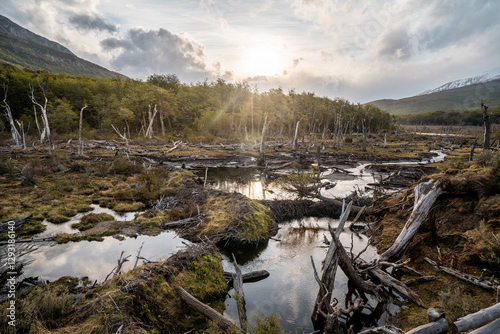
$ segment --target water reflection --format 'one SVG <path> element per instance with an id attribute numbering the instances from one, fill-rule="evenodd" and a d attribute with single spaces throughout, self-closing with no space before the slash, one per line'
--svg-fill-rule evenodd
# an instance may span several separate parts
<path id="1" fill-rule="evenodd" d="M 46 230 L 36 235 L 37 238 L 42 238 L 54 236 L 60 233 L 74 234 L 79 233 L 79 230 L 71 228 L 71 225 L 75 224 L 80 222 L 83 216 L 92 213 L 98 214 L 101 213 L 105 213 L 111 215 L 115 221 L 131 221 L 135 219 L 136 215 L 141 214 L 137 212 L 133 212 L 119 213 L 111 209 L 101 207 L 98 205 L 92 204 L 89 206 L 93 209 L 87 212 L 81 213 L 76 214 L 75 216 L 71 217 L 69 221 L 61 224 L 54 224 L 46 220 L 42 220 L 42 224 L 46 226 Z"/>
<path id="2" fill-rule="evenodd" d="M 292 332 L 296 331 L 309 333 L 314 330 L 310 318 L 318 290 L 318 286 L 313 275 L 310 256 L 314 259 L 318 268 L 326 253 L 326 248 L 323 243 L 323 234 L 329 236 L 328 227 L 329 222 L 335 228 L 338 224 L 338 220 L 323 218 L 305 218 L 300 220 L 294 220 L 288 224 L 284 224 L 275 237 L 269 241 L 267 247 L 259 252 L 259 256 L 248 259 L 240 254 L 239 256 L 235 254 L 243 273 L 258 270 L 266 270 L 270 272 L 270 276 L 263 281 L 244 284 L 248 318 L 251 324 L 255 316 L 260 314 L 269 315 L 277 313 L 281 316 L 284 329 Z M 339 270 L 337 274 L 334 294 L 342 306 L 345 302 L 345 294 L 347 290 L 347 277 Z M 227 299 L 225 315 L 236 321 L 239 320 L 234 299 Z M 354 243 L 353 252 L 357 253 L 365 247 L 367 239 L 364 235 L 354 236 Z M 351 241 L 351 234 L 349 230 L 344 230 L 339 237 L 349 252 Z M 376 249 L 370 245 L 362 257 L 369 261 L 377 257 Z M 235 271 L 228 256 L 224 256 L 223 265 L 226 271 Z"/>
<path id="3" fill-rule="evenodd" d="M 229 192 L 238 192 L 252 199 L 265 200 L 271 200 L 276 198 L 280 195 L 284 195 L 284 192 L 277 186 L 272 184 L 271 181 L 264 171 L 254 168 L 219 167 L 203 169 L 194 170 L 199 177 L 205 177 L 205 173 L 207 172 L 207 182 L 211 188 Z"/>
<path id="4" fill-rule="evenodd" d="M 40 244 L 37 250 L 27 255 L 25 260 L 31 263 L 24 267 L 23 273 L 25 277 L 39 276 L 52 281 L 64 276 L 87 276 L 92 280 L 103 281 L 116 265 L 116 262 L 123 250 L 126 255 L 132 255 L 129 262 L 124 263 L 123 272 L 132 269 L 135 262 L 135 257 L 142 243 L 144 243 L 140 256 L 152 261 L 165 259 L 180 249 L 184 240 L 176 236 L 175 232 L 166 231 L 157 236 L 150 236 L 142 235 L 135 238 L 126 238 L 121 241 L 111 237 L 107 237 L 101 242 L 93 242 L 85 241 L 62 244 Z"/>

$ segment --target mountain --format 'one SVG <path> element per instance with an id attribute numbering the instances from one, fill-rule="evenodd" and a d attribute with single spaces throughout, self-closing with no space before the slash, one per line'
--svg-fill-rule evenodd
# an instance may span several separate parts
<path id="1" fill-rule="evenodd" d="M 493 71 L 490 77 L 485 76 L 466 79 L 454 81 L 416 96 L 396 100 L 390 99 L 385 99 L 368 102 L 392 114 L 412 114 L 430 112 L 440 110 L 467 110 L 480 108 L 481 99 L 487 105 L 492 107 L 496 106 L 500 106 L 500 75 L 495 75 Z"/>
<path id="2" fill-rule="evenodd" d="M 468 86 L 475 84 L 479 84 L 500 79 L 500 67 L 497 68 L 477 76 L 469 78 L 457 80 L 450 82 L 431 90 L 428 90 L 418 95 L 424 95 L 446 90 Z"/>
<path id="3" fill-rule="evenodd" d="M 13 22 L 5 16 L 0 15 L 0 62 L 2 62 L 34 71 L 41 70 L 53 73 L 67 73 L 73 75 L 84 75 L 99 78 L 124 77 L 123 75 L 110 71 L 105 68 L 85 60 L 78 57 L 65 47 L 57 43 L 35 34 Z"/>

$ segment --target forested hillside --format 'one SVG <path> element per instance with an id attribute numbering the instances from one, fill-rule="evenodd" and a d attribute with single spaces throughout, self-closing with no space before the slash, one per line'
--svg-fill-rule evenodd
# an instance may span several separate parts
<path id="1" fill-rule="evenodd" d="M 35 100 L 43 105 L 45 96 L 47 100 L 47 114 L 52 136 L 66 138 L 78 132 L 80 110 L 86 105 L 83 114 L 83 131 L 86 138 L 98 138 L 114 135 L 112 125 L 121 130 L 125 129 L 128 136 L 159 137 L 174 136 L 192 140 L 259 140 L 264 121 L 267 117 L 267 136 L 278 140 L 293 137 L 298 122 L 299 136 L 315 135 L 319 137 L 345 136 L 355 132 L 361 132 L 363 119 L 368 132 L 378 132 L 389 129 L 392 124 L 392 117 L 375 106 L 355 104 L 342 99 L 331 99 L 308 93 L 285 92 L 280 88 L 260 93 L 245 82 L 229 83 L 221 79 L 214 82 L 206 81 L 183 85 L 175 75 L 151 75 L 146 82 L 121 78 L 98 79 L 85 76 L 26 71 L 7 65 L 0 65 L 0 85 L 5 87 L 0 99 L 10 107 L 14 119 L 22 122 L 28 134 L 38 135 L 34 111 L 34 104 L 30 96 L 32 87 Z M 7 138 L 10 124 L 2 117 L 1 129 Z"/>

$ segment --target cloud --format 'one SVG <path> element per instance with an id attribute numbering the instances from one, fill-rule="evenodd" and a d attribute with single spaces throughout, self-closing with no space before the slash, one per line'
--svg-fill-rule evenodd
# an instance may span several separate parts
<path id="1" fill-rule="evenodd" d="M 196 41 L 187 34 L 183 33 L 179 34 L 174 34 L 167 30 L 162 28 L 158 30 L 145 30 L 141 28 L 134 28 L 129 30 L 125 38 L 110 37 L 100 42 L 103 50 L 116 53 L 111 62 L 112 66 L 119 69 L 125 73 L 130 73 L 141 76 L 157 73 L 176 73 L 181 78 L 185 80 L 198 80 L 203 76 L 211 76 L 212 74 L 208 69 L 205 61 L 205 47 Z"/>
<path id="2" fill-rule="evenodd" d="M 73 24 L 76 28 L 82 31 L 88 31 L 97 30 L 103 32 L 114 33 L 118 31 L 118 27 L 105 18 L 96 15 L 82 14 L 76 14 L 69 17 L 69 22 Z"/>

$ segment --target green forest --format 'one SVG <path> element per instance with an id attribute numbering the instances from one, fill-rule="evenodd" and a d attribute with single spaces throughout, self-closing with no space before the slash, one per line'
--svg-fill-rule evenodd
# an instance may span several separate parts
<path id="1" fill-rule="evenodd" d="M 36 122 L 40 123 L 41 114 L 31 97 L 32 92 L 36 102 L 43 106 L 46 97 L 46 111 L 53 139 L 67 139 L 78 133 L 80 111 L 83 107 L 83 134 L 85 138 L 96 139 L 115 136 L 112 126 L 126 133 L 128 137 L 165 138 L 174 137 L 194 141 L 214 141 L 218 140 L 241 141 L 251 141 L 260 140 L 260 132 L 267 117 L 267 134 L 270 141 L 293 137 L 298 123 L 299 136 L 339 137 L 362 131 L 363 121 L 367 132 L 375 133 L 390 130 L 394 122 L 390 114 L 370 105 L 355 104 L 344 99 L 331 99 L 306 92 L 298 93 L 293 90 L 285 92 L 280 88 L 258 93 L 258 88 L 245 82 L 229 83 L 222 79 L 186 84 L 181 82 L 175 74 L 149 76 L 146 81 L 118 78 L 97 79 L 91 77 L 23 70 L 4 64 L 0 66 L 0 83 L 3 87 L 0 97 L 4 106 L 9 105 L 14 119 L 22 123 L 26 135 L 39 136 Z M 9 123 L 2 117 L 0 128 L 4 138 L 9 137 Z"/>

